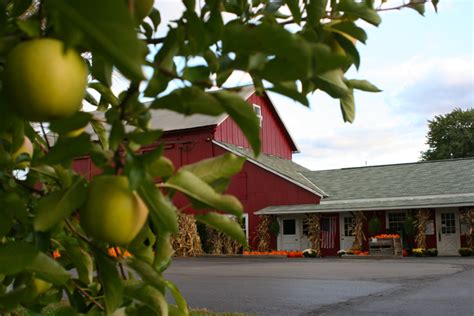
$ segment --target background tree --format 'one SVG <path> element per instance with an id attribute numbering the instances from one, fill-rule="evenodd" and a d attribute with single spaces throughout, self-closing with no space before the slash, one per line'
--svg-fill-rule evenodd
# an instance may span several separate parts
<path id="1" fill-rule="evenodd" d="M 445 115 L 439 115 L 434 117 L 434 119 L 429 121 L 429 130 L 427 136 L 427 143 L 430 148 L 422 153 L 422 160 L 435 160 L 459 158 L 474 157 L 474 108 L 464 110 L 457 108 Z"/>
<path id="2" fill-rule="evenodd" d="M 339 100 L 344 120 L 352 122 L 355 114 L 353 90 L 380 91 L 366 80 L 348 79 L 344 75 L 351 66 L 359 67 L 361 59 L 355 43 L 366 43 L 367 35 L 363 27 L 382 23 L 378 11 L 408 8 L 423 14 L 426 1 L 413 0 L 391 7 L 390 1 L 320 0 L 209 0 L 203 1 L 183 0 L 183 13 L 179 19 L 162 23 L 160 14 L 149 0 L 0 0 L 0 313 L 20 313 L 60 312 L 65 315 L 114 313 L 132 315 L 188 315 L 187 303 L 174 285 L 161 274 L 170 263 L 172 252 L 170 237 L 178 232 L 177 211 L 171 200 L 176 192 L 184 193 L 193 209 L 200 211 L 197 220 L 219 230 L 245 245 L 245 236 L 238 223 L 222 213 L 230 213 L 240 220 L 243 212 L 241 203 L 234 197 L 224 194 L 232 176 L 240 170 L 244 160 L 229 154 L 176 169 L 163 155 L 162 145 L 150 152 L 140 153 L 139 147 L 159 143 L 162 132 L 149 125 L 153 109 L 167 109 L 187 115 L 196 113 L 216 116 L 226 113 L 239 125 L 257 156 L 260 150 L 259 121 L 251 107 L 235 93 L 239 89 L 226 82 L 236 69 L 249 74 L 258 93 L 268 90 L 285 95 L 307 106 L 307 94 L 320 90 Z M 72 169 L 72 160 L 88 154 L 102 174 L 88 181 Z M 116 94 L 111 86 L 113 72 L 121 73 L 129 87 Z M 174 297 L 175 304 L 168 304 L 165 298 L 167 292 Z M 80 111 L 86 105 L 95 109 L 94 113 Z M 58 138 L 45 137 L 46 132 Z"/>

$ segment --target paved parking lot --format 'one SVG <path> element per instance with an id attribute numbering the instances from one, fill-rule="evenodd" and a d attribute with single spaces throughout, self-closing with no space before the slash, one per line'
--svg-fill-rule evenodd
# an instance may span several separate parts
<path id="1" fill-rule="evenodd" d="M 389 260 L 328 258 L 320 259 L 211 258 L 177 258 L 165 275 L 177 284 L 187 299 L 190 306 L 196 308 L 207 308 L 213 311 L 241 312 L 258 315 L 409 315 L 474 315 L 474 258 L 410 258 Z"/>

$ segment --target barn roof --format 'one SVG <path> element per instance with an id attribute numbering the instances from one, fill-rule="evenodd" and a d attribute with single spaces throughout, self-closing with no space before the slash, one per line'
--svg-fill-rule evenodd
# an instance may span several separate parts
<path id="1" fill-rule="evenodd" d="M 262 153 L 257 157 L 254 157 L 253 152 L 249 149 L 225 143 L 217 141 L 212 141 L 217 145 L 239 156 L 245 157 L 248 161 L 289 181 L 321 197 L 325 196 L 326 194 L 312 182 L 302 174 L 310 170 L 292 161 L 275 156 Z"/>
<path id="2" fill-rule="evenodd" d="M 474 158 L 446 160 L 365 167 L 303 172 L 302 174 L 329 195 L 318 205 L 300 205 L 268 207 L 258 212 L 260 214 L 273 214 L 319 212 L 330 212 L 348 210 L 368 210 L 401 209 L 458 206 L 474 206 Z"/>

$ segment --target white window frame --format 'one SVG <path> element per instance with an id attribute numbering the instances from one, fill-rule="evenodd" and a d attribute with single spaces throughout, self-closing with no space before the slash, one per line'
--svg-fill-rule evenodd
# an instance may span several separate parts
<path id="1" fill-rule="evenodd" d="M 253 110 L 258 118 L 260 123 L 259 122 L 260 126 L 261 128 L 262 126 L 263 118 L 261 106 L 256 104 L 252 104 L 253 108 Z"/>
<path id="2" fill-rule="evenodd" d="M 393 211 L 386 211 L 386 228 L 388 231 L 389 227 L 389 214 L 402 213 L 406 214 L 405 215 L 405 221 L 407 217 L 407 211 L 405 210 L 395 210 Z"/>
<path id="3" fill-rule="evenodd" d="M 245 221 L 245 231 L 246 239 L 248 242 L 249 238 L 249 230 L 248 213 L 244 213 L 242 216 L 242 217 Z M 227 216 L 233 219 L 237 218 L 236 217 L 235 215 L 227 214 Z"/>

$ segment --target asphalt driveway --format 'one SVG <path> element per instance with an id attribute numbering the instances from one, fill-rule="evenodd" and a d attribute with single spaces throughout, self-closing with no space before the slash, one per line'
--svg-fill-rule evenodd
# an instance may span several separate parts
<path id="1" fill-rule="evenodd" d="M 166 276 L 177 284 L 187 299 L 190 306 L 196 308 L 205 308 L 215 311 L 240 312 L 259 315 L 396 315 L 404 314 L 433 315 L 474 315 L 474 257 L 465 259 L 460 257 L 444 258 L 410 258 L 389 260 L 328 258 L 322 259 L 281 259 L 247 258 L 187 258 L 175 259 Z"/>

